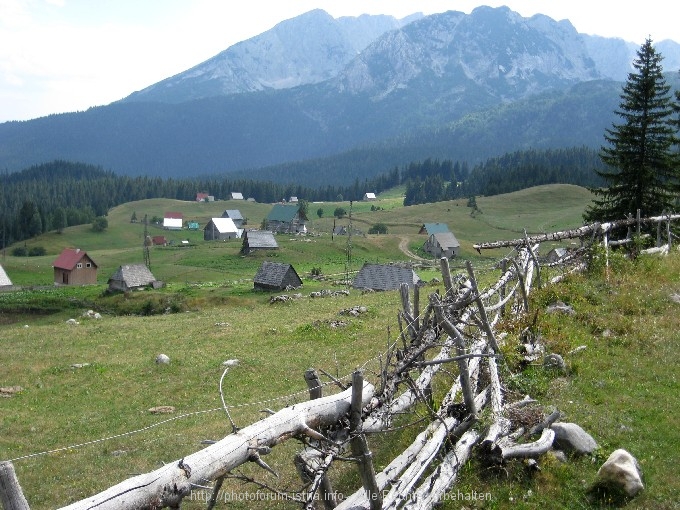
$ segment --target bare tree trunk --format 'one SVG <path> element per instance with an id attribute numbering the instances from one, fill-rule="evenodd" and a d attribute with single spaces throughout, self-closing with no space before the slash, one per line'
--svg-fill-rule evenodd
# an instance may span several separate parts
<path id="1" fill-rule="evenodd" d="M 324 440 L 323 436 L 314 429 L 334 424 L 349 412 L 352 390 L 348 389 L 338 394 L 293 405 L 232 434 L 205 449 L 168 464 L 152 472 L 131 478 L 93 496 L 64 507 L 69 510 L 82 510 L 95 508 L 99 510 L 128 510 L 144 508 L 178 508 L 183 498 L 189 495 L 194 485 L 204 485 L 206 480 L 214 480 L 246 462 L 259 460 L 258 449 L 274 446 L 294 436 L 306 435 L 314 439 Z M 364 383 L 361 401 L 368 404 L 373 394 L 373 385 Z"/>

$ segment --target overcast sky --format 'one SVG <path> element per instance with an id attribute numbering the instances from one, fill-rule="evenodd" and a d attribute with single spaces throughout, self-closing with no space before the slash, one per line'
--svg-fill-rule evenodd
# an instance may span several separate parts
<path id="1" fill-rule="evenodd" d="M 90 107 L 108 104 L 170 76 L 177 74 L 206 60 L 232 45 L 262 33 L 280 22 L 319 7 L 334 17 L 368 14 L 388 14 L 400 18 L 416 12 L 427 14 L 456 10 L 468 13 L 479 5 L 499 6 L 506 5 L 526 18 L 540 12 L 556 20 L 569 19 L 578 32 L 625 39 L 640 45 L 649 35 L 656 42 L 666 39 L 680 40 L 678 9 L 673 0 L 646 0 L 642 3 L 617 0 L 518 0 L 495 1 L 381 0 L 81 0 L 0 0 L 0 121 L 30 119 L 50 114 L 84 110 Z"/>

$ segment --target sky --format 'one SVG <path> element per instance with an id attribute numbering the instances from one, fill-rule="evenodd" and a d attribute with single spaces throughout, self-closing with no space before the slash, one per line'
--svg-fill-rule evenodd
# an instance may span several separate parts
<path id="1" fill-rule="evenodd" d="M 640 45 L 649 36 L 656 42 L 666 39 L 680 40 L 680 31 L 677 27 L 678 9 L 668 0 L 646 0 L 643 4 L 618 0 L 507 0 L 503 1 L 379 0 L 0 0 L 0 122 L 31 119 L 55 113 L 82 111 L 90 107 L 105 105 L 199 64 L 236 43 L 251 38 L 273 27 L 278 23 L 317 8 L 324 10 L 334 17 L 368 14 L 386 14 L 401 18 L 414 13 L 432 14 L 453 10 L 469 13 L 479 5 L 498 6 L 505 5 L 527 18 L 539 12 L 556 20 L 569 19 L 579 33 L 620 38 Z"/>

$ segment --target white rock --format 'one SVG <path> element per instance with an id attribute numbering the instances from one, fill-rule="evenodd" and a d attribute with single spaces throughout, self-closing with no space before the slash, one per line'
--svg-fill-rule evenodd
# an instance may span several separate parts
<path id="1" fill-rule="evenodd" d="M 556 448 L 583 454 L 587 454 L 591 453 L 597 448 L 597 444 L 595 440 L 577 424 L 564 422 L 557 422 L 552 424 L 550 428 L 555 432 L 554 445 Z"/>
<path id="2" fill-rule="evenodd" d="M 155 362 L 158 364 L 168 364 L 170 363 L 170 359 L 167 355 L 163 354 L 160 354 L 156 357 Z"/>
<path id="3" fill-rule="evenodd" d="M 227 360 L 222 363 L 222 366 L 228 367 L 235 366 L 239 364 L 239 360 L 237 359 L 230 359 L 228 360 Z"/>
<path id="4" fill-rule="evenodd" d="M 637 461 L 630 453 L 623 449 L 616 449 L 598 470 L 596 483 L 600 485 L 605 485 L 617 487 L 621 489 L 630 497 L 635 496 L 638 492 L 644 488 L 639 467 Z"/>

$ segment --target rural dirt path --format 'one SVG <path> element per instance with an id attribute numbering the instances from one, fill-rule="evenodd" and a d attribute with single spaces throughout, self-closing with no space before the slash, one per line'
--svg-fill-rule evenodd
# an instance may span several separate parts
<path id="1" fill-rule="evenodd" d="M 400 236 L 399 249 L 408 257 L 419 261 L 423 261 L 430 262 L 430 260 L 421 257 L 417 255 L 410 251 L 408 247 L 409 241 L 408 237 Z"/>

